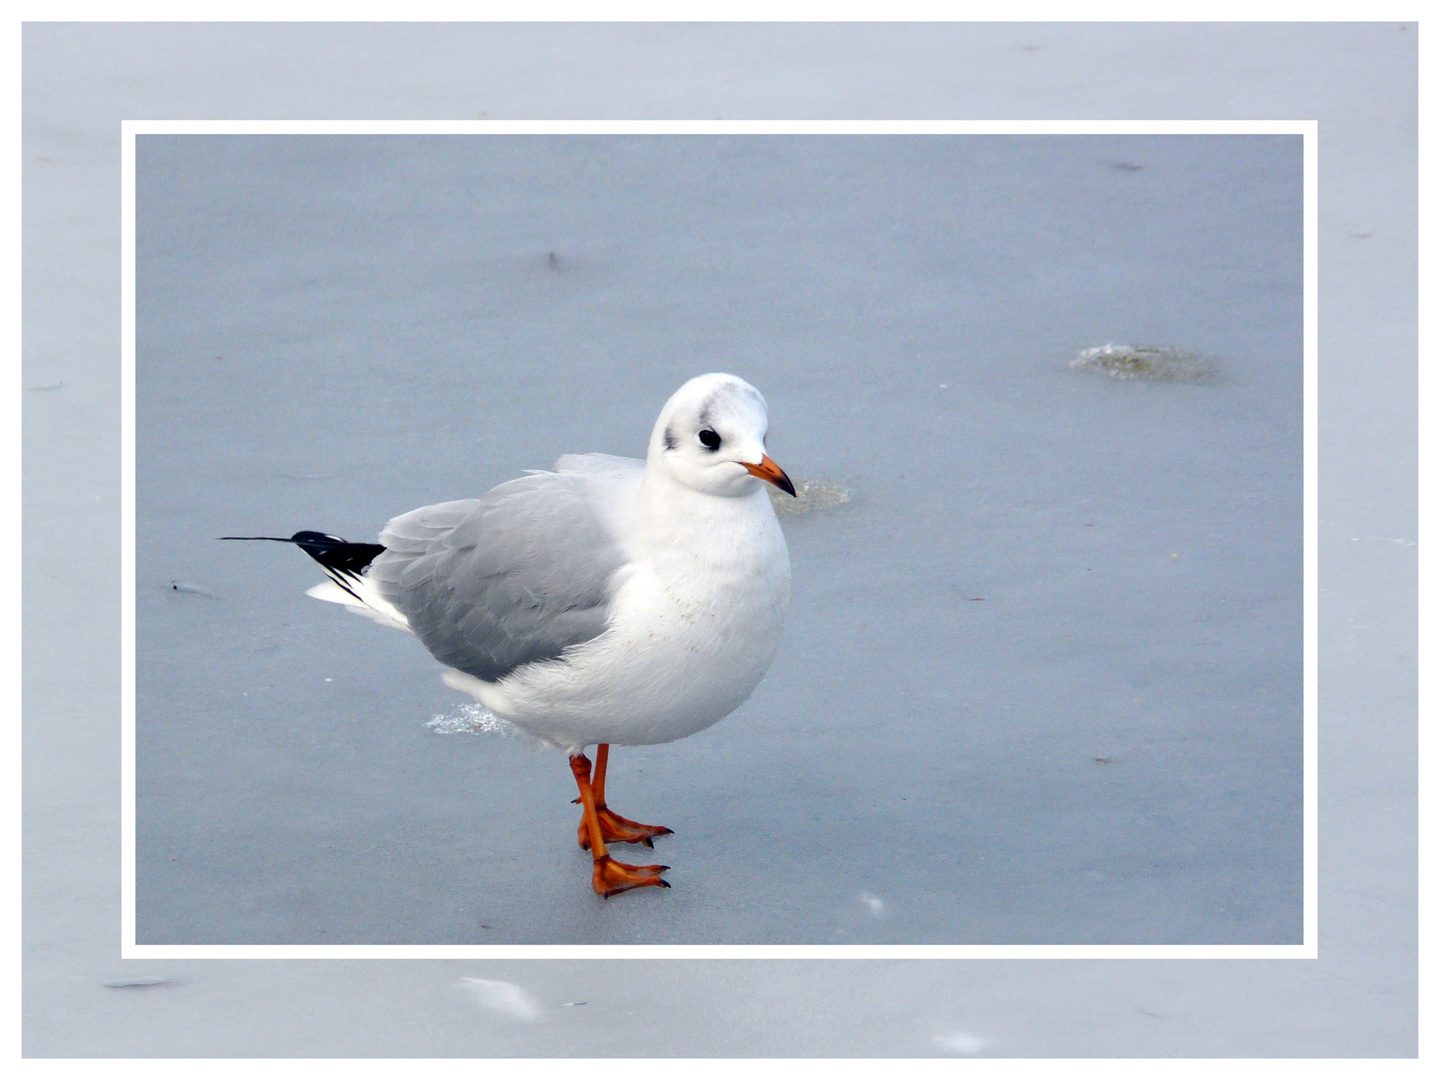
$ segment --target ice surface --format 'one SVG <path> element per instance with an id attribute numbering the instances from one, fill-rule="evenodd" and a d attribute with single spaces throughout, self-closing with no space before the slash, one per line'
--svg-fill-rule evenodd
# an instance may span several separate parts
<path id="1" fill-rule="evenodd" d="M 460 986 L 472 995 L 477 1007 L 520 1021 L 533 1021 L 540 1017 L 542 1010 L 534 998 L 522 988 L 512 983 L 502 981 L 471 977 L 460 980 Z"/>
<path id="2" fill-rule="evenodd" d="M 138 932 L 142 943 L 1295 943 L 1301 932 L 1300 144 L 1295 137 L 694 137 L 142 136 L 137 151 Z M 751 701 L 716 728 L 670 746 L 614 749 L 606 796 L 620 814 L 675 829 L 656 846 L 674 887 L 598 901 L 574 836 L 573 781 L 563 759 L 524 740 L 425 739 L 433 731 L 503 730 L 440 682 L 441 669 L 414 640 L 305 599 L 312 565 L 279 545 L 222 545 L 212 537 L 319 530 L 363 540 L 413 506 L 468 496 L 571 451 L 641 454 L 658 406 L 690 375 L 734 369 L 769 397 L 772 455 L 797 479 L 799 498 L 782 500 L 796 591 L 780 658 Z M 1234 359 L 1226 383 L 1088 380 L 1067 366 L 1078 344 L 1098 338 L 1185 341 Z"/>
<path id="3" fill-rule="evenodd" d="M 514 725 L 492 713 L 476 702 L 465 702 L 448 711 L 436 715 L 424 725 L 435 734 L 446 735 L 468 733 L 475 733 L 507 737 L 521 733 Z"/>
<path id="4" fill-rule="evenodd" d="M 815 511 L 832 509 L 850 501 L 852 494 L 841 485 L 821 480 L 803 479 L 795 483 L 795 496 L 777 491 L 771 491 L 771 500 L 777 515 L 783 517 L 810 513 Z"/>
<path id="5" fill-rule="evenodd" d="M 168 980 L 159 976 L 131 976 L 108 980 L 103 984 L 106 988 L 117 989 L 147 988 L 166 984 Z"/>
<path id="6" fill-rule="evenodd" d="M 1073 368 L 1102 372 L 1115 379 L 1150 379 L 1162 381 L 1208 382 L 1220 378 L 1220 366 L 1213 360 L 1175 347 L 1163 345 L 1119 345 L 1109 343 L 1082 350 L 1069 364 Z"/>
<path id="7" fill-rule="evenodd" d="M 950 1053 L 963 1054 L 974 1054 L 985 1048 L 986 1040 L 970 1033 L 958 1031 L 934 1036 L 934 1042 L 939 1048 Z"/>

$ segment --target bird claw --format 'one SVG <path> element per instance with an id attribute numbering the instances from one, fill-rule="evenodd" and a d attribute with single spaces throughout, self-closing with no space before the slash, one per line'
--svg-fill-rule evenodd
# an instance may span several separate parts
<path id="1" fill-rule="evenodd" d="M 595 892 L 606 898 L 637 888 L 651 886 L 670 888 L 670 884 L 658 876 L 670 867 L 661 865 L 635 866 L 618 862 L 607 855 L 595 860 L 592 884 Z"/>
<path id="2" fill-rule="evenodd" d="M 596 813 L 601 829 L 603 841 L 607 844 L 620 842 L 643 845 L 653 849 L 653 839 L 660 836 L 673 834 L 673 830 L 666 827 L 645 825 L 620 816 L 604 807 L 596 807 Z M 577 841 L 583 850 L 590 850 L 590 837 L 583 816 L 577 831 Z"/>

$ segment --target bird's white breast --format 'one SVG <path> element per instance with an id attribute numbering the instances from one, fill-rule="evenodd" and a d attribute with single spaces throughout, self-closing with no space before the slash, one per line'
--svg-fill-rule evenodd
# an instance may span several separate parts
<path id="1" fill-rule="evenodd" d="M 671 741 L 695 733 L 723 718 L 747 699 L 769 667 L 777 650 L 790 593 L 790 570 L 784 538 L 764 490 L 742 498 L 680 497 L 669 491 L 652 514 L 642 491 L 628 509 L 624 530 L 633 558 L 619 577 L 606 632 L 567 651 L 560 660 L 530 665 L 495 683 L 466 687 L 493 711 L 547 741 L 571 750 L 601 741 L 629 745 Z"/>

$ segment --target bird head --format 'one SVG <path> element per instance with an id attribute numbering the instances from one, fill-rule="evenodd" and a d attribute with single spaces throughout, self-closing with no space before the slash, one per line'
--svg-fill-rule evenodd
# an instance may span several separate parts
<path id="1" fill-rule="evenodd" d="M 765 442 L 768 429 L 768 410 L 764 398 L 752 385 L 733 375 L 715 372 L 691 379 L 670 397 L 657 419 L 650 441 L 647 465 L 663 471 L 675 481 L 694 490 L 714 495 L 736 497 L 752 494 L 763 480 L 794 496 L 795 488 L 781 467 L 766 454 Z"/>

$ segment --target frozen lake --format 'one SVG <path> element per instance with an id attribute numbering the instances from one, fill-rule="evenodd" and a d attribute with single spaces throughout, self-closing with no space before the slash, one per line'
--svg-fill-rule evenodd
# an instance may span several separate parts
<path id="1" fill-rule="evenodd" d="M 142 136 L 137 157 L 138 936 L 141 943 L 1295 943 L 1301 938 L 1301 152 L 1299 137 L 246 137 Z M 215 537 L 313 528 L 369 542 L 389 517 L 423 504 L 472 495 L 569 451 L 641 455 L 658 406 L 687 377 L 728 369 L 759 386 L 771 405 L 770 452 L 796 480 L 846 492 L 849 501 L 783 517 L 796 585 L 781 655 L 751 701 L 712 730 L 671 745 L 613 751 L 611 805 L 676 831 L 656 844 L 674 887 L 599 900 L 574 837 L 573 783 L 562 756 L 516 736 L 438 733 L 464 704 L 417 642 L 305 597 L 319 570 L 296 550 Z M 1166 345 L 1209 364 L 1211 379 L 1116 378 L 1068 366 L 1081 349 L 1108 344 Z"/>

